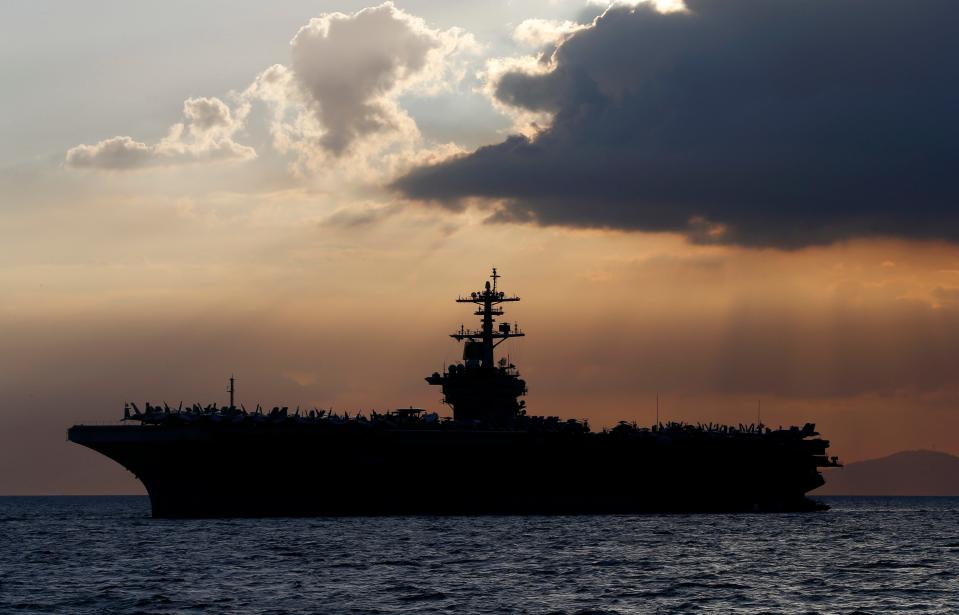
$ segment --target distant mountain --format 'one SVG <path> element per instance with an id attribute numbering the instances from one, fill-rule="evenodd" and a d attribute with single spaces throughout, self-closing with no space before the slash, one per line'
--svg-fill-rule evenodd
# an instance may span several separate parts
<path id="1" fill-rule="evenodd" d="M 908 496 L 931 495 L 944 495 L 959 496 L 959 457 L 939 452 L 924 450 L 899 452 L 882 458 L 851 463 L 842 468 L 828 469 L 823 472 L 826 482 L 823 487 L 813 492 L 813 495 L 901 495 Z"/>

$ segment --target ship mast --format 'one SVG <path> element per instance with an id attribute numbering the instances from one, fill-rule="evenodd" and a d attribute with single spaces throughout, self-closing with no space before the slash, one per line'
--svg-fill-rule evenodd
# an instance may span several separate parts
<path id="1" fill-rule="evenodd" d="M 518 296 L 508 296 L 503 292 L 497 290 L 497 280 L 501 277 L 494 266 L 491 276 L 492 286 L 488 280 L 483 291 L 473 292 L 468 296 L 462 296 L 455 299 L 459 303 L 472 303 L 478 306 L 474 314 L 481 317 L 481 330 L 471 330 L 461 326 L 460 330 L 450 335 L 459 341 L 465 340 L 473 344 L 480 344 L 482 348 L 482 367 L 490 368 L 494 367 L 494 348 L 507 339 L 514 337 L 521 337 L 526 335 L 519 331 L 519 327 L 512 327 L 508 322 L 504 322 L 494 329 L 495 316 L 503 315 L 503 309 L 499 307 L 501 303 L 521 301 Z"/>

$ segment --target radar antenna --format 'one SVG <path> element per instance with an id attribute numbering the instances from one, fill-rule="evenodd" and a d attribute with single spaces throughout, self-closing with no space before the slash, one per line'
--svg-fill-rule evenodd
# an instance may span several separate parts
<path id="1" fill-rule="evenodd" d="M 472 303 L 478 306 L 473 315 L 481 316 L 481 330 L 466 329 L 463 325 L 458 332 L 450 335 L 459 341 L 467 341 L 467 348 L 476 348 L 476 345 L 481 345 L 481 357 L 463 356 L 467 361 L 479 359 L 482 367 L 494 367 L 494 348 L 507 339 L 514 337 L 522 337 L 526 335 L 520 331 L 518 326 L 512 326 L 507 322 L 501 323 L 498 328 L 494 331 L 495 316 L 501 316 L 505 311 L 498 305 L 508 302 L 516 302 L 521 299 L 517 296 L 508 296 L 501 291 L 496 290 L 496 282 L 500 276 L 494 267 L 490 277 L 493 281 L 492 287 L 488 281 L 484 289 L 456 299 L 457 303 Z"/>

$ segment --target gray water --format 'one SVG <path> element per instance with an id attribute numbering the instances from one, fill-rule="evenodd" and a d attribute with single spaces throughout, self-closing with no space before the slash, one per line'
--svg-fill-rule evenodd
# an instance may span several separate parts
<path id="1" fill-rule="evenodd" d="M 302 613 L 735 613 L 883 613 L 894 612 L 959 613 L 959 498 L 824 498 L 834 509 L 816 514 L 532 517 L 426 517 L 170 521 L 149 519 L 149 500 L 141 497 L 61 497 L 53 498 L 0 498 L 0 613 Z"/>

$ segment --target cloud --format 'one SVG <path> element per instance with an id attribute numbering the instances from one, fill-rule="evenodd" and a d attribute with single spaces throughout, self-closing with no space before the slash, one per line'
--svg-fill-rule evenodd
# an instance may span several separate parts
<path id="1" fill-rule="evenodd" d="M 959 239 L 959 192 L 955 172 L 959 158 L 959 123 L 954 118 L 959 99 L 959 50 L 951 27 L 959 18 L 959 4 L 948 1 L 861 0 L 821 1 L 688 0 L 685 10 L 662 13 L 647 4 L 611 7 L 588 28 L 569 35 L 538 68 L 501 71 L 489 86 L 498 103 L 528 113 L 548 113 L 553 121 L 539 133 L 518 136 L 441 163 L 418 168 L 393 183 L 408 198 L 458 206 L 463 199 L 482 198 L 495 206 L 494 220 L 555 225 L 680 232 L 697 242 L 792 248 L 862 236 Z"/>
<path id="2" fill-rule="evenodd" d="M 583 24 L 568 20 L 563 21 L 534 18 L 525 20 L 516 27 L 513 32 L 513 40 L 520 44 L 532 47 L 542 47 L 556 43 L 572 33 L 587 27 Z"/>
<path id="3" fill-rule="evenodd" d="M 189 119 L 191 129 L 201 133 L 205 133 L 222 130 L 230 134 L 238 127 L 235 122 L 228 106 L 218 98 L 191 98 L 184 102 L 183 112 L 185 117 Z"/>
<path id="4" fill-rule="evenodd" d="M 119 136 L 103 140 L 93 145 L 79 145 L 68 150 L 65 160 L 67 167 L 77 169 L 91 169 L 121 171 L 152 167 L 181 165 L 202 162 L 234 160 L 248 160 L 257 157 L 254 148 L 233 142 L 232 136 L 242 125 L 249 107 L 242 104 L 235 115 L 224 102 L 216 98 L 190 98 L 185 101 L 183 107 L 184 122 L 172 125 L 164 139 L 152 145 L 137 141 L 128 136 Z"/>
<path id="5" fill-rule="evenodd" d="M 591 6 L 604 7 L 624 6 L 633 8 L 641 5 L 645 5 L 663 13 L 681 11 L 687 10 L 686 4 L 685 0 L 588 0 L 587 5 Z"/>
<path id="6" fill-rule="evenodd" d="M 394 206 L 369 203 L 357 204 L 352 202 L 350 205 L 336 210 L 322 221 L 321 225 L 328 228 L 348 229 L 366 227 L 379 223 L 398 212 L 398 208 Z"/>
<path id="7" fill-rule="evenodd" d="M 425 161 L 441 159 L 462 151 L 452 143 L 437 143 L 423 137 L 413 117 L 401 106 L 400 97 L 431 96 L 454 88 L 476 70 L 473 66 L 481 50 L 471 33 L 456 27 L 442 30 L 430 27 L 424 20 L 385 3 L 349 14 L 334 12 L 315 17 L 297 31 L 290 42 L 291 58 L 289 65 L 275 64 L 260 72 L 246 89 L 234 95 L 234 108 L 217 98 L 189 98 L 183 105 L 183 121 L 172 126 L 165 138 L 151 145 L 123 135 L 71 148 L 66 155 L 67 167 L 124 170 L 222 160 L 247 160 L 257 157 L 253 148 L 235 142 L 233 136 L 243 127 L 254 105 L 265 105 L 274 150 L 293 159 L 289 168 L 296 175 L 325 175 L 328 180 L 379 183 Z"/>
<path id="8" fill-rule="evenodd" d="M 428 53 L 441 45 L 439 34 L 430 29 L 420 20 L 387 3 L 377 7 L 364 9 L 352 15 L 332 13 L 313 19 L 299 30 L 291 42 L 292 54 L 292 69 L 296 84 L 302 89 L 309 107 L 325 130 L 320 142 L 322 147 L 335 154 L 343 153 L 354 141 L 372 133 L 398 129 L 403 123 L 403 118 L 398 117 L 399 111 L 383 99 L 401 83 L 426 68 Z"/>
<path id="9" fill-rule="evenodd" d="M 244 94 L 247 99 L 267 101 L 273 108 L 272 133 L 275 147 L 280 151 L 296 153 L 298 166 L 314 172 L 336 159 L 365 160 L 396 148 L 412 156 L 422 148 L 422 138 L 415 122 L 398 102 L 399 96 L 406 94 L 431 95 L 462 80 L 479 48 L 472 35 L 458 27 L 441 30 L 430 28 L 424 20 L 396 8 L 391 1 L 350 14 L 328 13 L 312 19 L 296 33 L 291 42 L 292 61 L 289 66 L 275 65 L 262 72 Z"/>
<path id="10" fill-rule="evenodd" d="M 93 168 L 119 170 L 138 168 L 149 164 L 154 156 L 152 147 L 126 136 L 118 136 L 103 140 L 94 145 L 79 145 L 69 150 L 66 155 L 66 162 L 69 167 L 78 168 Z"/>

